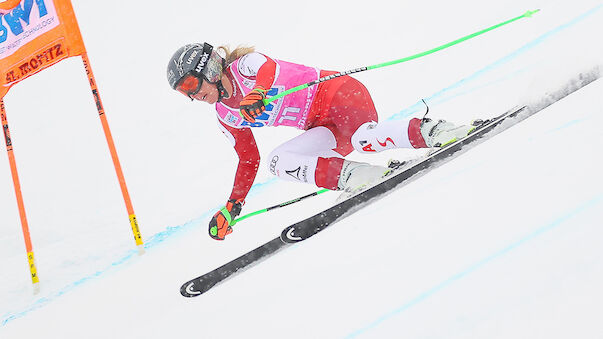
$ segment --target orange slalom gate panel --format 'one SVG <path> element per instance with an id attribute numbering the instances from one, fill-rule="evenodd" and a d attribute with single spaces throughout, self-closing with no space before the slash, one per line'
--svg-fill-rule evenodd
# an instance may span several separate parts
<path id="1" fill-rule="evenodd" d="M 35 74 L 65 58 L 84 54 L 86 51 L 70 0 L 22 0 L 20 1 L 6 1 L 0 4 L 0 57 L 0 98 L 5 96 L 11 86 Z"/>

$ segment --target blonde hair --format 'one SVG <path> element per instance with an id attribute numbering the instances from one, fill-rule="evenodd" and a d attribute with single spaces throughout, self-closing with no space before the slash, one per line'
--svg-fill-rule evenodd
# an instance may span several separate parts
<path id="1" fill-rule="evenodd" d="M 224 53 L 224 57 L 227 66 L 237 59 L 245 55 L 250 53 L 255 52 L 255 50 L 254 46 L 238 46 L 233 50 L 231 51 L 229 47 L 224 45 L 225 46 L 220 46 L 216 49 Z"/>

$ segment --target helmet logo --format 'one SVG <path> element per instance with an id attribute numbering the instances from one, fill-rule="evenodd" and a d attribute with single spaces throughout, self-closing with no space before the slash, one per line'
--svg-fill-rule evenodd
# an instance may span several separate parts
<path id="1" fill-rule="evenodd" d="M 196 50 L 194 50 L 189 57 L 187 61 L 187 64 L 190 65 L 199 52 Z"/>
<path id="2" fill-rule="evenodd" d="M 204 68 L 207 61 L 209 57 L 209 54 L 204 52 L 195 70 L 198 73 L 200 73 Z"/>

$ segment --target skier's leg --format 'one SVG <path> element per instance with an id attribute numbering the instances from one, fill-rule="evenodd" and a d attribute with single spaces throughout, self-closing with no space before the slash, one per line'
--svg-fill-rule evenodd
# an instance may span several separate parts
<path id="1" fill-rule="evenodd" d="M 278 177 L 286 180 L 313 183 L 318 186 L 334 190 L 340 189 L 339 180 L 343 170 L 344 157 L 354 150 L 350 140 L 351 136 L 363 123 L 378 119 L 376 111 L 368 90 L 358 81 L 350 77 L 342 77 L 322 84 L 320 92 L 313 106 L 313 119 L 309 121 L 308 130 L 303 134 L 277 147 L 269 156 L 269 169 L 271 173 Z M 345 166 L 348 170 L 357 166 Z"/>
<path id="2" fill-rule="evenodd" d="M 377 152 L 393 148 L 417 148 L 443 145 L 467 134 L 474 127 L 470 126 L 457 127 L 450 123 L 443 121 L 434 122 L 429 119 L 415 119 L 377 123 L 378 116 L 368 90 L 359 82 L 353 78 L 345 77 L 339 80 L 338 88 L 331 88 L 328 97 L 318 113 L 319 117 L 308 131 L 278 147 L 270 156 L 269 168 L 271 173 L 282 179 L 316 184 L 317 186 L 337 190 L 365 185 L 383 176 L 389 169 L 384 167 L 344 160 L 340 157 L 351 153 L 354 149 L 364 153 Z"/>

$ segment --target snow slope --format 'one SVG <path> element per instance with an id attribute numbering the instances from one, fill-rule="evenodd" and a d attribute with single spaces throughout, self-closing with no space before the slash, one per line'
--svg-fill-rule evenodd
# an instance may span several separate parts
<path id="1" fill-rule="evenodd" d="M 357 75 L 371 90 L 383 119 L 422 114 L 419 98 L 429 101 L 432 116 L 458 121 L 497 114 L 517 104 L 547 101 L 579 73 L 601 69 L 603 53 L 597 39 L 603 25 L 603 4 L 596 1 L 565 2 L 513 1 L 483 7 L 479 1 L 404 3 L 359 8 L 363 3 L 325 4 L 317 1 L 264 7 L 233 1 L 246 10 L 233 11 L 225 24 L 224 17 L 212 17 L 218 5 L 179 0 L 172 9 L 156 8 L 137 1 L 95 4 L 73 0 L 98 81 L 147 248 L 145 256 L 135 255 L 127 218 L 80 61 L 72 58 L 14 87 L 5 99 L 42 286 L 41 294 L 32 296 L 7 158 L 0 155 L 0 259 L 0 338 L 155 338 L 191 335 L 204 338 L 261 337 L 438 337 L 481 338 L 502 337 L 603 337 L 598 321 L 602 299 L 602 251 L 600 247 L 603 192 L 600 131 L 603 109 L 601 80 L 595 82 L 337 224 L 308 241 L 292 247 L 194 300 L 182 299 L 177 290 L 183 281 L 214 268 L 275 236 L 285 226 L 319 210 L 337 197 L 331 194 L 247 220 L 223 243 L 207 238 L 206 222 L 229 194 L 235 156 L 216 126 L 211 107 L 187 102 L 167 87 L 164 77 L 165 61 L 182 43 L 205 39 L 212 42 L 249 43 L 277 58 L 339 70 L 396 59 L 439 45 L 535 8 L 543 9 L 539 14 L 437 54 L 406 64 Z M 272 180 L 263 166 L 243 212 L 249 212 L 312 191 L 312 187 Z M 300 132 L 284 129 L 257 131 L 262 154 Z M 262 14 L 271 20 L 267 27 L 283 27 L 256 36 L 241 30 L 249 18 Z M 370 158 L 355 154 L 351 158 L 375 162 L 415 155 L 416 151 L 398 150 Z M 309 17 L 301 24 L 290 23 L 290 11 Z M 371 43 L 371 49 L 359 48 L 359 41 Z M 316 16 L 318 10 L 339 15 Z"/>

